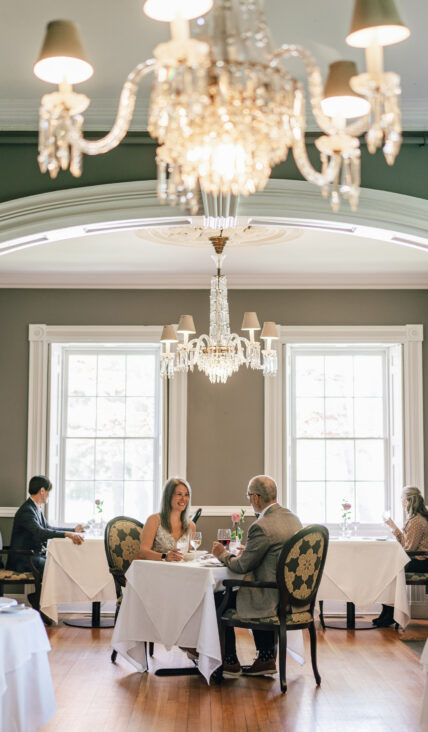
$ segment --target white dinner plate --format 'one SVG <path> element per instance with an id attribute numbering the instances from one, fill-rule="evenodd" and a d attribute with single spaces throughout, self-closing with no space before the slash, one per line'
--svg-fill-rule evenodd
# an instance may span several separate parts
<path id="1" fill-rule="evenodd" d="M 6 609 L 7 608 L 14 606 L 12 605 L 17 605 L 17 603 L 16 599 L 12 598 L 4 597 L 0 597 L 0 612 Z"/>

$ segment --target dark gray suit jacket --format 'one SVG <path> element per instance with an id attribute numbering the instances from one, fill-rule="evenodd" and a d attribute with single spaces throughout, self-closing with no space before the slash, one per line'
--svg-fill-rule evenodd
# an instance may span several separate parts
<path id="1" fill-rule="evenodd" d="M 248 580 L 276 582 L 276 569 L 279 555 L 284 545 L 302 526 L 298 517 L 289 510 L 276 503 L 267 509 L 265 514 L 254 522 L 249 528 L 246 546 L 240 558 L 229 554 L 222 561 L 234 572 L 245 575 L 244 579 Z M 236 603 L 238 615 L 244 618 L 270 617 L 277 614 L 279 598 L 277 590 L 269 589 L 239 588 Z"/>
<path id="2" fill-rule="evenodd" d="M 38 556 L 43 555 L 46 549 L 47 541 L 52 538 L 65 538 L 65 531 L 70 531 L 70 529 L 55 528 L 49 525 L 46 520 L 43 513 L 39 511 L 34 501 L 29 497 L 16 513 L 14 519 L 10 544 L 11 548 L 24 549 L 31 549 L 35 551 Z M 29 567 L 27 558 L 12 554 L 8 556 L 7 568 L 17 571 L 28 571 Z"/>

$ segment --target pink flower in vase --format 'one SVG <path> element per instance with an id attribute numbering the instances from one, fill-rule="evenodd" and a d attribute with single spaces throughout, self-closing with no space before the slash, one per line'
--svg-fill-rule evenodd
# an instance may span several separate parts
<path id="1" fill-rule="evenodd" d="M 236 512 L 237 513 L 232 513 L 231 517 L 232 521 L 234 524 L 238 524 L 240 521 L 240 513 Z"/>

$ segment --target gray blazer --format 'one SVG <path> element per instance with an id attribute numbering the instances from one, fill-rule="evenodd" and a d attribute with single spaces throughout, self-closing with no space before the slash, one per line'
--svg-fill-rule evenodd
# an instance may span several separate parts
<path id="1" fill-rule="evenodd" d="M 246 546 L 240 558 L 229 554 L 221 560 L 234 572 L 245 575 L 244 580 L 276 582 L 276 570 L 278 558 L 283 546 L 302 526 L 298 517 L 289 510 L 276 503 L 271 505 L 262 517 L 256 520 L 249 528 Z M 270 617 L 277 614 L 277 610 L 279 599 L 278 591 L 273 589 L 239 588 L 237 598 L 237 609 L 238 615 L 244 618 Z"/>

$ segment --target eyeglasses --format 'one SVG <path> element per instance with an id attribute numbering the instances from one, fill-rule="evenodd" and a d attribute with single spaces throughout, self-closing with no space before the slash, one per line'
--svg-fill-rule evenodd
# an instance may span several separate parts
<path id="1" fill-rule="evenodd" d="M 254 495 L 260 495 L 260 494 L 253 492 L 249 493 L 247 492 L 246 496 L 247 500 L 250 500 L 250 497 Z"/>

